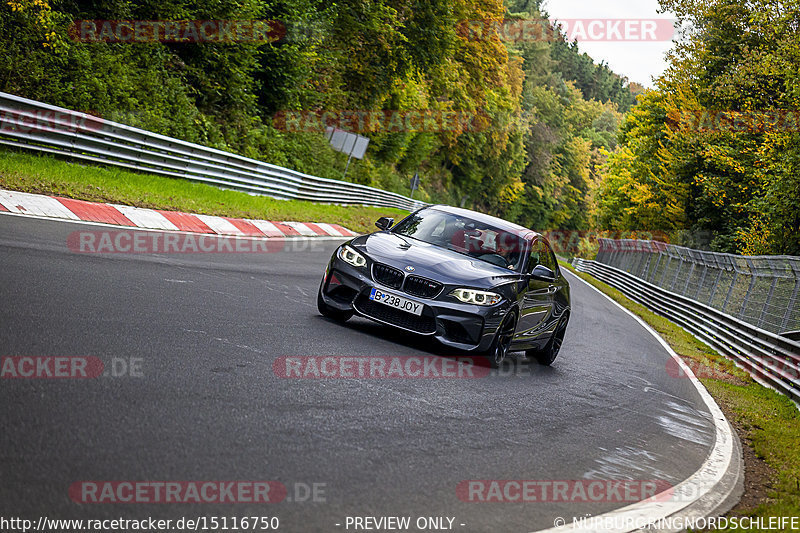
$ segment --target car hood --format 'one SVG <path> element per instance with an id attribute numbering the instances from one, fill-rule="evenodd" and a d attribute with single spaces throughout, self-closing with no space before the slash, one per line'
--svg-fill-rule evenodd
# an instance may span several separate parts
<path id="1" fill-rule="evenodd" d="M 372 259 L 398 268 L 409 274 L 407 266 L 413 267 L 413 274 L 438 281 L 446 284 L 465 285 L 484 288 L 493 287 L 519 278 L 519 273 L 453 251 L 407 237 L 402 237 L 389 232 L 380 232 L 356 238 L 351 244 L 357 249 Z"/>

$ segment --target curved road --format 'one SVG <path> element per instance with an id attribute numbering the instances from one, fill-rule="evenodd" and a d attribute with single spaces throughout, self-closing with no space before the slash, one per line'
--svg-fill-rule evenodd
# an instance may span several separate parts
<path id="1" fill-rule="evenodd" d="M 667 370 L 668 353 L 639 324 L 570 274 L 574 311 L 561 354 L 551 369 L 519 361 L 512 367 L 479 379 L 283 379 L 273 372 L 273 361 L 282 356 L 452 356 L 419 340 L 359 318 L 341 326 L 317 315 L 314 292 L 336 241 L 304 241 L 288 250 L 269 254 L 87 255 L 70 252 L 66 244 L 69 233 L 98 227 L 0 215 L 0 356 L 96 356 L 125 375 L 85 380 L 0 379 L 0 515 L 30 518 L 118 518 L 224 516 L 279 516 L 282 531 L 345 531 L 346 516 L 449 516 L 456 531 L 529 531 L 552 527 L 554 519 L 600 513 L 627 504 L 618 502 L 471 503 L 459 500 L 455 489 L 462 480 L 653 480 L 674 485 L 695 472 L 714 443 L 714 425 L 691 381 L 674 377 Z M 289 488 L 289 500 L 317 482 L 317 502 L 284 501 L 276 504 L 77 504 L 69 498 L 69 485 L 84 480 L 278 480 Z M 122 361 L 134 364 L 134 373 L 121 371 Z"/>

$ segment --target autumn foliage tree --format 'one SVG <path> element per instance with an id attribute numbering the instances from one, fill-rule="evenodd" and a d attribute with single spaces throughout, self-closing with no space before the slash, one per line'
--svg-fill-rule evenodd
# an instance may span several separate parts
<path id="1" fill-rule="evenodd" d="M 600 226 L 627 229 L 687 230 L 687 243 L 717 250 L 750 254 L 800 254 L 800 97 L 800 38 L 800 10 L 796 4 L 763 0 L 743 3 L 731 0 L 700 2 L 689 0 L 661 0 L 662 7 L 674 12 L 690 28 L 672 54 L 670 68 L 657 82 L 655 90 L 647 92 L 627 116 L 621 130 L 621 148 L 611 156 L 605 169 L 599 197 L 597 222 Z"/>
<path id="2" fill-rule="evenodd" d="M 95 0 L 0 0 L 0 90 L 241 154 L 323 177 L 341 178 L 347 157 L 331 149 L 321 131 L 287 131 L 276 117 L 291 111 L 426 111 L 478 117 L 469 124 L 453 123 L 431 130 L 377 128 L 360 132 L 371 139 L 365 159 L 350 165 L 347 180 L 407 193 L 409 178 L 418 171 L 423 179 L 417 198 L 473 207 L 541 228 L 588 228 L 599 168 L 616 144 L 616 128 L 633 99 L 626 81 L 581 52 L 556 31 L 554 41 L 509 42 L 495 32 L 477 35 L 464 31 L 465 26 L 501 27 L 506 20 L 543 17 L 539 0 L 291 0 Z M 284 32 L 272 42 L 79 42 L 69 30 L 74 20 L 265 20 L 278 22 Z"/>

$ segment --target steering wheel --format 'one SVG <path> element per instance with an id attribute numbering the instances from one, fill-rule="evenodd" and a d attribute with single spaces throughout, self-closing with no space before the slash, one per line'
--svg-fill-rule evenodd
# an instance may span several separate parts
<path id="1" fill-rule="evenodd" d="M 510 264 L 508 260 L 502 256 L 498 254 L 494 253 L 480 255 L 480 259 L 491 263 L 504 268 L 508 268 Z"/>

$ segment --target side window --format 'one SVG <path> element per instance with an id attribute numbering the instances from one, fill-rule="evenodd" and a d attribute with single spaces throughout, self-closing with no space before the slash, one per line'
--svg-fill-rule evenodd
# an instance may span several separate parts
<path id="1" fill-rule="evenodd" d="M 527 270 L 529 273 L 539 264 L 541 264 L 540 241 L 536 239 L 531 247 L 531 251 L 527 268 Z"/>
<path id="2" fill-rule="evenodd" d="M 541 240 L 539 243 L 541 247 L 540 251 L 541 259 L 541 263 L 547 267 L 554 272 L 554 274 L 558 275 L 558 264 L 554 254 L 552 250 L 549 246 L 545 241 Z"/>
<path id="3" fill-rule="evenodd" d="M 550 269 L 557 275 L 558 273 L 558 267 L 557 262 L 553 253 L 549 246 L 542 239 L 537 239 L 533 244 L 530 258 L 528 266 L 528 272 L 532 271 L 534 267 L 540 264 Z"/>

